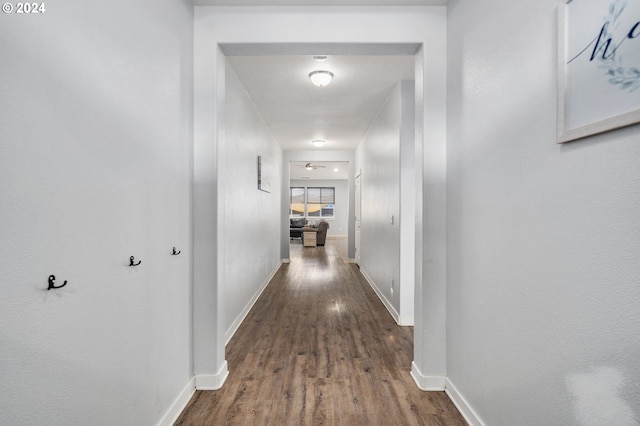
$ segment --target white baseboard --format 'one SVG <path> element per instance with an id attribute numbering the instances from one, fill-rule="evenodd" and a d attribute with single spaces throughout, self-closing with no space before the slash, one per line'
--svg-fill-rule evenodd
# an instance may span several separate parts
<path id="1" fill-rule="evenodd" d="M 461 414 L 470 426 L 484 426 L 484 424 L 466 400 L 449 379 L 447 377 L 445 391 L 451 400 L 458 409 Z"/>
<path id="2" fill-rule="evenodd" d="M 446 387 L 446 382 L 447 380 L 445 376 L 426 376 L 422 373 L 414 362 L 412 362 L 412 367 L 410 373 L 418 388 L 424 391 L 445 391 Z"/>
<path id="3" fill-rule="evenodd" d="M 225 336 L 225 346 L 227 345 L 246 317 L 262 293 L 278 271 L 281 265 L 278 265 L 275 269 L 269 276 L 261 285 L 255 293 L 249 302 L 240 314 L 235 320 L 231 326 L 227 330 Z"/>
<path id="4" fill-rule="evenodd" d="M 228 370 L 227 361 L 224 361 L 223 365 L 218 372 L 214 375 L 195 375 L 195 390 L 217 390 L 221 388 L 229 374 Z"/>
<path id="5" fill-rule="evenodd" d="M 398 313 L 393 306 L 383 294 L 379 290 L 375 284 L 370 278 L 362 267 L 360 267 L 360 271 L 370 286 L 374 291 L 378 297 L 382 302 L 393 318 L 398 325 L 402 325 L 400 321 L 400 317 Z"/>
<path id="6" fill-rule="evenodd" d="M 348 263 L 352 264 L 356 264 L 357 262 L 355 258 L 349 258 L 345 259 L 345 262 Z"/>
<path id="7" fill-rule="evenodd" d="M 290 263 L 290 259 L 286 258 L 285 259 L 281 259 L 282 263 L 284 264 L 288 264 Z"/>
<path id="8" fill-rule="evenodd" d="M 178 418 L 188 403 L 195 392 L 196 389 L 195 384 L 195 377 L 193 377 L 188 383 L 175 400 L 167 412 L 163 417 L 158 424 L 158 426 L 172 426 Z"/>
<path id="9" fill-rule="evenodd" d="M 412 316 L 408 316 L 404 315 L 404 316 L 401 315 L 397 323 L 401 326 L 414 326 L 414 317 Z"/>

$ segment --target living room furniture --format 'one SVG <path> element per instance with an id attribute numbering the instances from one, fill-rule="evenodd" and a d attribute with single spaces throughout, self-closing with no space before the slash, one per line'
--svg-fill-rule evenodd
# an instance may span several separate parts
<path id="1" fill-rule="evenodd" d="M 314 225 L 310 226 L 306 226 L 302 228 L 302 236 L 303 246 L 308 247 L 320 246 L 324 246 L 326 239 L 327 231 L 329 228 L 329 223 L 323 220 Z"/>
<path id="2" fill-rule="evenodd" d="M 320 221 L 317 226 L 317 232 L 318 230 L 316 237 L 317 245 L 320 246 L 324 246 L 325 244 L 327 234 L 329 227 L 329 223 L 325 221 Z"/>
<path id="3" fill-rule="evenodd" d="M 309 230 L 309 228 L 304 228 L 302 229 L 307 229 L 302 232 L 303 238 L 302 236 L 303 246 L 306 247 L 316 247 L 317 243 L 317 230 L 313 229 L 314 230 Z"/>
<path id="4" fill-rule="evenodd" d="M 290 238 L 302 238 L 302 228 L 306 226 L 308 221 L 304 218 L 290 218 Z"/>

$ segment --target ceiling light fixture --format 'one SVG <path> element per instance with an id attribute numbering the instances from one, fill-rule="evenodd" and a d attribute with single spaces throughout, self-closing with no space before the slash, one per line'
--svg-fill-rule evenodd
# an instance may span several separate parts
<path id="1" fill-rule="evenodd" d="M 313 59 L 319 62 L 323 62 L 323 61 L 327 60 L 327 56 L 325 55 L 315 55 L 314 54 Z"/>
<path id="2" fill-rule="evenodd" d="M 320 148 L 325 144 L 325 141 L 323 140 L 313 140 L 312 143 L 315 147 Z"/>
<path id="3" fill-rule="evenodd" d="M 334 74 L 329 71 L 323 70 L 318 70 L 310 73 L 309 76 L 310 79 L 314 85 L 321 87 L 328 85 L 332 80 Z"/>

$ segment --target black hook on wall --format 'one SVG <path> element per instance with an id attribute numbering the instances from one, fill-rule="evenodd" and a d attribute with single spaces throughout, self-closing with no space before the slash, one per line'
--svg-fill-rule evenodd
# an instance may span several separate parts
<path id="1" fill-rule="evenodd" d="M 66 279 L 63 284 L 58 286 L 54 285 L 55 277 L 54 275 L 50 275 L 48 279 L 48 290 L 54 289 L 58 289 L 64 287 L 67 283 Z"/>
<path id="2" fill-rule="evenodd" d="M 137 266 L 141 264 L 141 261 L 139 261 L 136 263 L 134 263 L 134 256 L 130 256 L 130 265 L 128 266 Z"/>
<path id="3" fill-rule="evenodd" d="M 173 247 L 173 250 L 171 254 L 174 255 L 178 255 L 182 252 L 180 251 L 176 251 L 176 249 L 177 248 Z"/>

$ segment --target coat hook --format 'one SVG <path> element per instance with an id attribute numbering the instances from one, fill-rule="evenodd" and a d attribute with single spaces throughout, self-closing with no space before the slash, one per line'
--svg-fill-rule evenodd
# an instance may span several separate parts
<path id="1" fill-rule="evenodd" d="M 48 290 L 54 289 L 58 289 L 64 287 L 67 283 L 66 279 L 63 284 L 58 286 L 54 285 L 55 277 L 54 275 L 50 275 L 48 279 Z"/>
<path id="2" fill-rule="evenodd" d="M 141 264 L 141 261 L 139 261 L 136 263 L 134 263 L 134 256 L 131 256 L 130 259 L 130 265 L 128 266 L 137 266 Z"/>
<path id="3" fill-rule="evenodd" d="M 174 255 L 178 255 L 182 252 L 180 251 L 176 251 L 176 249 L 177 248 L 173 247 L 173 250 L 171 254 Z"/>

